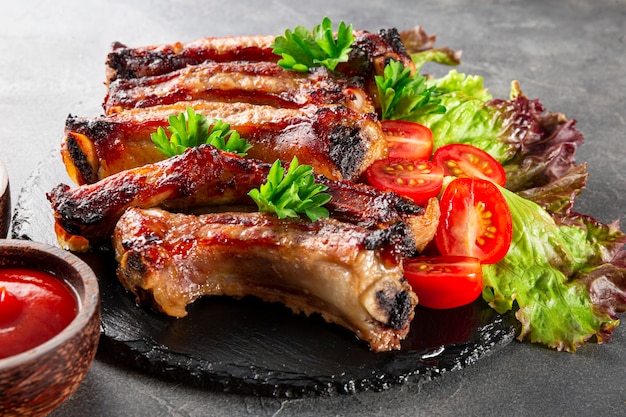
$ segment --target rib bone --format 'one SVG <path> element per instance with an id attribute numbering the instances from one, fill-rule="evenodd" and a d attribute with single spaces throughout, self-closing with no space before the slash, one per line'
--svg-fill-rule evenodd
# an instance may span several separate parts
<path id="1" fill-rule="evenodd" d="M 269 302 L 280 302 L 295 312 L 308 315 L 318 313 L 327 321 L 338 324 L 354 332 L 358 338 L 368 343 L 375 352 L 397 349 L 409 330 L 417 298 L 404 278 L 401 264 L 386 255 L 387 241 L 379 231 L 371 231 L 329 219 L 312 222 L 300 220 L 281 220 L 272 215 L 257 213 L 222 213 L 197 216 L 171 213 L 156 209 L 147 210 L 129 209 L 119 220 L 114 233 L 114 245 L 118 262 L 118 276 L 123 285 L 142 301 L 171 316 L 182 317 L 187 314 L 186 306 L 201 296 L 220 295 L 239 297 L 251 295 Z"/>

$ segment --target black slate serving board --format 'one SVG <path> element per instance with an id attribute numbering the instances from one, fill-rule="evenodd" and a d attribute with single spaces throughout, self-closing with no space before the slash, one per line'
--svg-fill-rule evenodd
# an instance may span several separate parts
<path id="1" fill-rule="evenodd" d="M 209 297 L 199 300 L 188 308 L 189 315 L 182 319 L 171 318 L 136 305 L 133 296 L 126 292 L 115 276 L 115 263 L 112 252 L 79 254 L 96 272 L 100 283 L 102 312 L 100 352 L 123 364 L 160 377 L 210 389 L 254 395 L 285 397 L 355 393 L 368 390 L 379 391 L 409 381 L 426 380 L 448 371 L 460 369 L 471 364 L 509 343 L 515 337 L 515 329 L 510 318 L 497 314 L 481 300 L 460 308 L 439 311 L 418 307 L 409 335 L 398 352 L 374 353 L 351 333 L 337 326 L 325 323 L 319 316 L 307 317 L 293 314 L 282 305 L 265 303 L 251 297 L 238 300 L 222 297 Z M 56 245 L 51 209 L 45 195 L 60 182 L 70 184 L 57 149 L 37 167 L 28 179 L 19 197 L 13 217 L 11 237 L 40 241 Z"/>

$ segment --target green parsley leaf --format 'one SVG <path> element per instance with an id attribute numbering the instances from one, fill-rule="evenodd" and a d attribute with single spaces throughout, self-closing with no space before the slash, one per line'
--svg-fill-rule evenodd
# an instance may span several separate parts
<path id="1" fill-rule="evenodd" d="M 204 115 L 196 113 L 191 107 L 187 107 L 186 113 L 181 113 L 177 116 L 173 115 L 168 118 L 169 124 L 167 129 L 171 134 L 169 139 L 163 127 L 159 127 L 156 133 L 150 135 L 158 150 L 168 157 L 181 154 L 188 148 L 194 147 L 204 144 L 209 144 L 221 150 L 245 156 L 247 151 L 252 147 L 245 139 L 240 137 L 239 133 L 231 129 L 229 124 L 217 119 L 207 119 Z"/>
<path id="2" fill-rule="evenodd" d="M 316 25 L 311 32 L 303 26 L 296 26 L 293 32 L 288 29 L 284 32 L 284 36 L 278 36 L 272 46 L 273 52 L 283 58 L 277 62 L 283 69 L 305 72 L 314 67 L 323 66 L 333 71 L 339 62 L 347 62 L 354 40 L 352 25 L 346 25 L 342 20 L 338 27 L 336 39 L 333 30 L 333 25 L 329 18 L 325 17 L 320 25 Z"/>
<path id="3" fill-rule="evenodd" d="M 315 221 L 319 218 L 329 216 L 328 210 L 323 207 L 332 197 L 328 194 L 322 192 L 328 188 L 322 184 L 315 183 L 312 167 L 307 165 L 299 165 L 297 157 L 294 156 L 286 173 L 279 160 L 275 161 L 268 174 L 266 183 L 262 184 L 258 189 L 251 190 L 248 194 L 257 204 L 259 211 L 274 213 L 281 219 L 288 217 L 297 217 L 299 212 L 305 214 L 311 221 Z"/>
<path id="4" fill-rule="evenodd" d="M 385 66 L 382 77 L 379 75 L 375 76 L 375 80 L 382 107 L 382 119 L 411 120 L 419 116 L 435 113 L 444 113 L 447 109 L 438 103 L 441 101 L 436 97 L 436 91 L 434 87 L 426 88 L 426 77 L 416 74 L 412 77 L 410 69 L 405 67 L 402 63 L 392 60 Z"/>

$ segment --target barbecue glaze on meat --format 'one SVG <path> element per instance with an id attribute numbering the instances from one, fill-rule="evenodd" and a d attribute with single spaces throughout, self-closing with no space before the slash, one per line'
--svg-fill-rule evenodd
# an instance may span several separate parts
<path id="1" fill-rule="evenodd" d="M 341 63 L 334 72 L 321 67 L 302 73 L 282 69 L 277 63 L 279 57 L 272 52 L 273 36 L 213 38 L 207 38 L 187 43 L 130 48 L 116 42 L 107 59 L 107 92 L 103 105 L 106 116 L 94 118 L 67 117 L 62 157 L 71 178 L 78 184 L 92 183 L 109 175 L 163 159 L 150 140 L 150 134 L 167 124 L 167 118 L 185 111 L 187 105 L 207 117 L 221 119 L 228 123 L 254 146 L 247 155 L 270 163 L 277 159 L 289 162 L 295 154 L 303 164 L 311 165 L 317 173 L 336 180 L 357 180 L 370 164 L 387 156 L 387 147 L 377 114 L 380 108 L 374 76 L 382 73 L 386 63 L 393 59 L 414 70 L 414 65 L 395 28 L 374 33 L 357 30 L 348 62 Z"/>
<path id="2" fill-rule="evenodd" d="M 56 187 L 47 195 L 54 212 L 55 228 L 60 245 L 65 248 L 77 251 L 83 251 L 97 247 L 109 240 L 115 223 L 128 207 L 148 208 L 160 206 L 172 210 L 180 211 L 228 205 L 256 206 L 247 194 L 252 188 L 257 188 L 266 181 L 271 164 L 220 151 L 208 144 L 195 148 L 189 149 L 183 154 L 152 164 L 148 164 L 107 177 L 96 183 L 72 188 L 62 184 Z M 406 230 L 407 245 L 401 251 L 421 251 L 434 235 L 438 223 L 439 207 L 435 198 L 425 209 L 392 192 L 383 192 L 369 186 L 345 181 L 333 181 L 318 175 L 316 180 L 325 184 L 332 198 L 326 206 L 334 218 L 370 229 L 387 228 L 396 223 L 403 223 Z"/>
<path id="3" fill-rule="evenodd" d="M 224 295 L 235 297 L 254 296 L 268 302 L 280 302 L 296 313 L 319 314 L 328 322 L 335 323 L 352 331 L 375 351 L 399 349 L 401 340 L 408 334 L 417 298 L 404 278 L 401 261 L 387 253 L 390 235 L 329 219 L 321 219 L 315 222 L 299 220 L 281 220 L 272 215 L 257 213 L 227 213 L 200 215 L 173 214 L 162 210 L 128 209 L 116 225 L 113 239 L 120 282 L 141 301 L 171 316 L 182 317 L 186 315 L 186 306 L 201 296 Z M 391 239 L 403 239 L 392 234 Z"/>
<path id="4" fill-rule="evenodd" d="M 348 78 L 329 71 L 322 67 L 303 73 L 283 69 L 275 63 L 261 63 L 239 62 L 215 63 L 211 62 L 187 67 L 164 75 L 127 80 L 116 80 L 110 84 L 104 104 L 106 114 L 116 113 L 124 109 L 143 108 L 158 105 L 165 105 L 187 100 L 200 100 L 224 102 L 246 102 L 284 108 L 299 108 L 309 105 L 321 106 L 327 104 L 342 105 L 360 112 L 370 112 L 375 109 L 369 102 L 352 100 L 351 96 L 358 93 L 365 97 L 365 93 L 360 93 L 363 84 L 356 77 Z"/>
<path id="5" fill-rule="evenodd" d="M 187 43 L 130 48 L 116 42 L 107 58 L 106 94 L 103 117 L 67 117 L 61 153 L 67 172 L 78 187 L 60 184 L 47 194 L 54 213 L 55 231 L 61 247 L 78 252 L 114 245 L 120 282 L 142 302 L 176 318 L 186 316 L 186 307 L 200 297 L 218 294 L 235 297 L 254 296 L 268 302 L 280 302 L 296 313 L 321 315 L 326 321 L 348 328 L 375 351 L 399 349 L 413 319 L 417 298 L 403 276 L 402 259 L 422 251 L 434 236 L 439 220 L 439 204 L 435 197 L 424 208 L 392 192 L 384 192 L 358 182 L 363 172 L 376 160 L 387 157 L 387 144 L 378 119 L 380 108 L 375 78 L 392 58 L 413 71 L 415 67 L 395 28 L 374 33 L 357 30 L 348 62 L 340 63 L 334 72 L 321 67 L 304 73 L 286 71 L 276 64 L 279 58 L 271 49 L 275 36 L 207 38 Z M 247 192 L 265 183 L 272 162 L 280 158 L 286 166 L 294 156 L 314 169 L 317 182 L 325 184 L 332 199 L 326 205 L 332 217 L 312 222 L 302 218 L 280 220 L 275 215 L 259 213 Z M 209 118 L 223 120 L 253 145 L 245 159 L 205 144 L 168 159 L 157 150 L 149 135 L 168 125 L 168 117 L 183 113 L 188 106 Z"/>
<path id="6" fill-rule="evenodd" d="M 200 66 L 206 63 L 218 64 L 223 63 L 244 62 L 253 64 L 270 65 L 275 63 L 281 58 L 274 54 L 271 49 L 275 36 L 241 36 L 243 37 L 206 38 L 186 43 L 177 43 L 166 45 L 156 45 L 144 47 L 130 48 L 118 42 L 113 44 L 112 50 L 107 57 L 107 85 L 115 90 L 114 84 L 138 79 L 163 76 L 181 71 L 188 67 Z M 391 60 L 399 61 L 414 73 L 415 65 L 403 44 L 399 33 L 395 28 L 381 30 L 377 33 L 357 30 L 353 32 L 355 39 L 347 62 L 338 64 L 334 73 L 359 79 L 367 95 L 372 98 L 376 109 L 381 110 L 375 80 L 375 75 L 382 75 L 386 64 Z"/>
<path id="7" fill-rule="evenodd" d="M 272 163 L 277 159 L 289 162 L 296 154 L 301 163 L 312 166 L 316 172 L 332 179 L 357 179 L 365 169 L 375 161 L 386 156 L 387 147 L 384 135 L 374 113 L 359 113 L 339 104 L 322 107 L 309 106 L 298 109 L 277 108 L 272 106 L 243 103 L 208 102 L 200 100 L 123 111 L 116 115 L 91 118 L 67 117 L 64 138 L 61 151 L 66 168 L 71 178 L 78 184 L 92 183 L 118 172 L 166 159 L 151 140 L 151 135 L 160 127 L 167 128 L 169 116 L 179 114 L 189 107 L 210 119 L 220 119 L 227 123 L 252 145 L 246 156 Z M 366 97 L 361 94 L 354 101 L 367 101 Z"/>
<path id="8" fill-rule="evenodd" d="M 276 62 L 281 58 L 274 54 L 271 48 L 276 36 L 241 36 L 237 37 L 217 37 L 205 38 L 185 43 L 178 42 L 173 44 L 138 47 L 132 48 L 118 42 L 114 43 L 107 59 L 107 84 L 119 79 L 130 79 L 161 75 L 204 62 L 229 62 L 236 61 L 259 62 Z M 391 59 L 399 61 L 408 67 L 415 68 L 413 63 L 407 53 L 396 29 L 384 29 L 376 33 L 357 30 L 353 32 L 355 38 L 348 62 L 339 64 L 336 71 L 352 76 L 357 75 L 369 79 L 374 74 L 381 74 L 385 64 Z"/>

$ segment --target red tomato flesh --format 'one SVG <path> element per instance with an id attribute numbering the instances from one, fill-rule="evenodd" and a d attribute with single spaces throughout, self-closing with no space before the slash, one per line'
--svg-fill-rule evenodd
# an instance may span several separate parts
<path id="1" fill-rule="evenodd" d="M 428 160 L 432 157 L 433 143 L 432 131 L 427 126 L 412 122 L 396 120 L 381 120 L 382 129 L 386 137 L 389 153 L 388 158 L 402 158 L 418 160 Z"/>
<path id="2" fill-rule="evenodd" d="M 496 185 L 489 181 L 471 178 L 457 178 L 450 183 L 444 191 L 440 200 L 441 216 L 435 238 L 436 245 L 442 255 L 467 256 L 478 258 L 481 263 L 487 264 L 496 263 L 506 255 L 510 246 L 512 237 L 512 224 L 511 213 L 504 197 Z"/>
<path id="3" fill-rule="evenodd" d="M 506 174 L 501 164 L 486 152 L 472 145 L 466 144 L 449 144 L 441 147 L 436 150 L 433 156 L 433 162 L 443 168 L 446 176 L 465 177 L 479 178 L 489 180 L 503 187 L 506 182 Z"/>
<path id="4" fill-rule="evenodd" d="M 469 257 L 453 256 L 420 257 L 411 258 L 404 260 L 404 274 L 417 296 L 419 305 L 435 309 L 445 309 L 459 307 L 470 303 L 477 299 L 482 292 L 483 284 L 482 268 L 478 259 Z"/>
<path id="5" fill-rule="evenodd" d="M 60 332 L 76 317 L 78 310 L 78 302 L 71 288 L 61 280 L 48 273 L 44 272 L 19 268 L 5 268 L 0 270 L 0 359 L 15 355 L 35 347 L 50 339 Z"/>
<path id="6" fill-rule="evenodd" d="M 418 205 L 425 205 L 430 198 L 438 195 L 442 187 L 443 181 L 443 169 L 435 165 L 429 161 L 419 161 L 407 159 L 392 158 L 381 160 L 377 160 L 367 169 L 365 175 L 369 184 L 383 191 L 393 191 L 401 195 L 411 199 Z"/>

